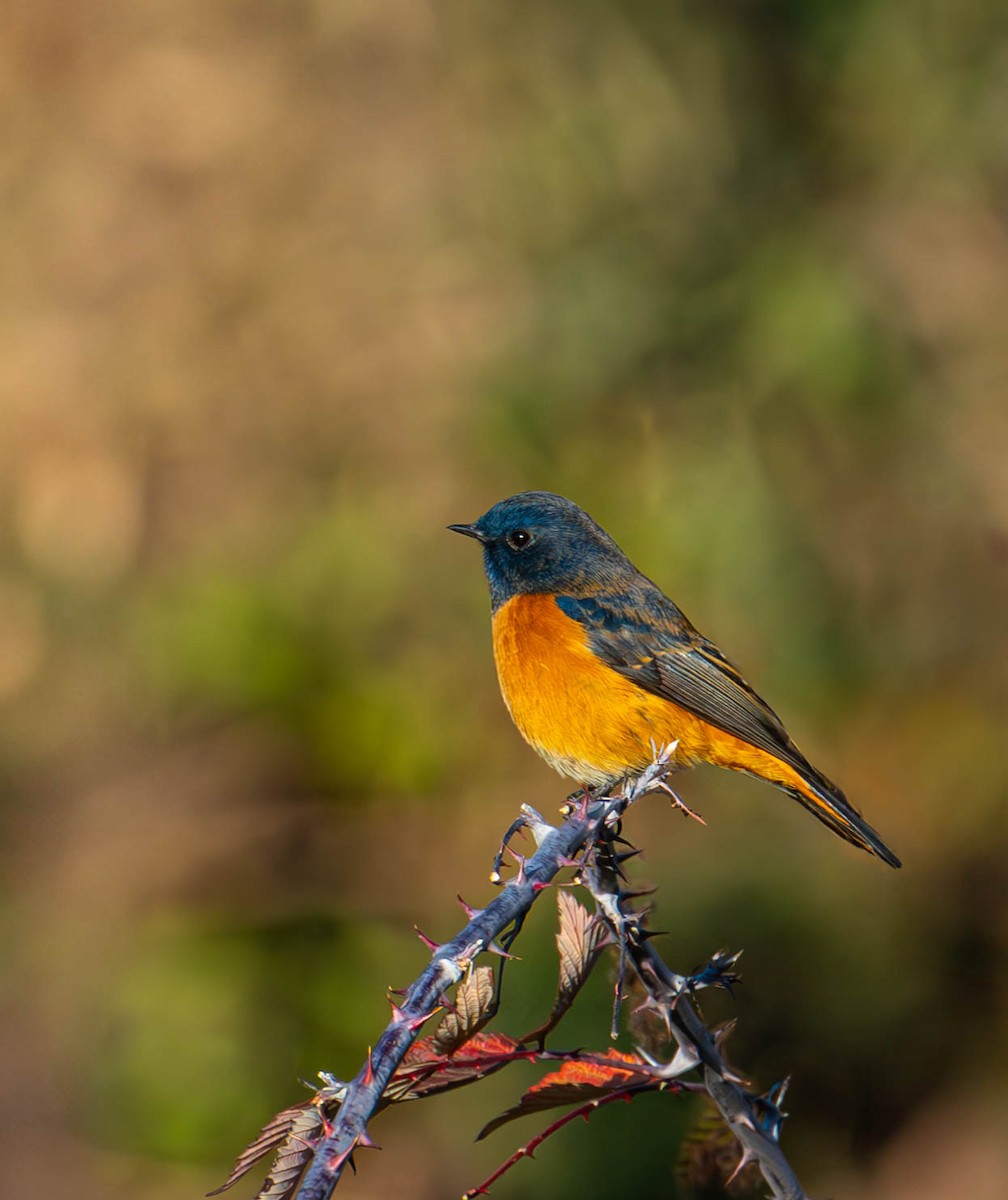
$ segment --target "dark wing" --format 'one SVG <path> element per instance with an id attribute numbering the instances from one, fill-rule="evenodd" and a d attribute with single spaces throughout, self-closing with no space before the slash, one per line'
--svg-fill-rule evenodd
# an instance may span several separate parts
<path id="1" fill-rule="evenodd" d="M 563 612 L 585 626 L 593 652 L 614 670 L 638 683 L 641 687 L 693 713 L 706 722 L 789 765 L 797 774 L 807 789 L 776 784 L 799 801 L 838 835 L 873 853 L 895 868 L 901 863 L 876 832 L 847 801 L 842 791 L 809 763 L 790 739 L 780 720 L 715 646 L 697 632 L 675 605 L 643 576 L 624 592 L 598 594 L 590 598 L 559 596 L 556 601 Z"/>
<path id="2" fill-rule="evenodd" d="M 715 645 L 700 635 L 676 606 L 651 584 L 628 593 L 596 595 L 589 599 L 558 597 L 556 602 L 566 614 L 586 626 L 593 651 L 608 665 L 645 689 L 684 708 L 727 733 L 786 762 L 802 774 L 817 774 L 794 744 L 775 713 L 748 684 Z"/>

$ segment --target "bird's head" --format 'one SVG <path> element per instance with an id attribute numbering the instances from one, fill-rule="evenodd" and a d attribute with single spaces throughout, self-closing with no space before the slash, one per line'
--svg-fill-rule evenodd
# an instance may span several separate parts
<path id="1" fill-rule="evenodd" d="M 499 502 L 474 523 L 451 525 L 447 528 L 480 541 L 494 610 L 519 593 L 584 594 L 602 585 L 613 585 L 634 569 L 611 537 L 585 512 L 570 500 L 549 492 L 534 491 L 520 493 Z"/>

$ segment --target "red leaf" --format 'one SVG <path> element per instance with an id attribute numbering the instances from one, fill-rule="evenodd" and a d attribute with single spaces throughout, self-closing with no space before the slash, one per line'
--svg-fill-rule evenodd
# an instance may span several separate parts
<path id="1" fill-rule="evenodd" d="M 478 1032 L 453 1053 L 446 1055 L 438 1048 L 437 1035 L 419 1040 L 411 1047 L 386 1090 L 385 1101 L 391 1103 L 416 1099 L 460 1087 L 494 1072 L 508 1064 L 522 1047 L 516 1040 L 499 1033 Z"/>
<path id="2" fill-rule="evenodd" d="M 548 1088 L 571 1088 L 578 1090 L 579 1095 L 572 1095 L 571 1100 L 581 1098 L 585 1089 L 596 1089 L 601 1095 L 615 1087 L 625 1085 L 641 1074 L 639 1068 L 646 1065 L 640 1055 L 623 1053 L 611 1048 L 587 1061 L 578 1059 L 566 1062 L 556 1071 L 549 1073 L 527 1090 L 527 1095 L 538 1093 Z M 608 1060 L 603 1063 L 597 1059 Z"/>
<path id="3" fill-rule="evenodd" d="M 477 1141 L 503 1125 L 523 1115 L 596 1098 L 601 1098 L 626 1089 L 653 1086 L 656 1090 L 662 1085 L 640 1056 L 609 1049 L 604 1054 L 592 1056 L 593 1061 L 578 1059 L 564 1063 L 559 1070 L 549 1073 L 526 1091 L 517 1104 L 488 1123 L 477 1136 Z"/>

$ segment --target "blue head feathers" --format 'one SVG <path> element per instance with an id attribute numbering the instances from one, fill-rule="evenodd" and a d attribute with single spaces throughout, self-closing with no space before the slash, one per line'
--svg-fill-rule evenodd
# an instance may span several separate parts
<path id="1" fill-rule="evenodd" d="M 599 587 L 618 587 L 639 574 L 616 544 L 591 517 L 571 501 L 551 492 L 531 491 L 517 494 L 496 504 L 473 524 L 448 526 L 452 530 L 475 538 L 483 545 L 484 563 L 494 610 L 518 593 L 583 594 Z"/>

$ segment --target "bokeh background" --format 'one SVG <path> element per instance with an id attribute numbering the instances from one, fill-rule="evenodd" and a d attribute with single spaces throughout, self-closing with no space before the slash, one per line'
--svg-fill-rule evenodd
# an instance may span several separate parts
<path id="1" fill-rule="evenodd" d="M 423 0 L 37 1 L 6 13 L 0 33 L 4 266 L 0 281 L 0 1012 L 0 1190 L 2 1194 L 180 1200 L 219 1184 L 240 1146 L 320 1068 L 352 1073 L 385 1021 L 384 987 L 412 979 L 426 958 L 410 927 L 446 938 L 460 923 L 454 893 L 481 902 L 494 843 L 523 799 L 552 813 L 567 791 L 511 730 L 492 676 L 485 591 L 474 547 L 443 532 L 517 489 L 545 486 L 581 501 L 758 684 L 814 760 L 841 783 L 906 860 L 898 874 L 847 848 L 780 795 L 744 777 L 697 770 L 681 786 L 709 826 L 682 821 L 657 799 L 632 817 L 670 961 L 687 970 L 722 945 L 747 951 L 738 999 L 710 1001 L 707 1015 L 740 1017 L 731 1054 L 764 1085 L 793 1074 L 785 1145 L 812 1194 L 891 1200 L 1008 1195 L 1008 767 L 1008 14 L 995 0 L 677 3 Z M 532 1132 L 531 1121 L 474 1146 L 471 1135 L 531 1080 L 516 1069 L 465 1093 L 384 1115 L 351 1195 L 457 1196 Z M 662 1096 L 568 1130 L 494 1190 L 498 1196 L 677 1194 L 673 1161 L 690 1106 Z M 525 936 L 499 1027 L 517 1033 L 541 1019 L 551 999 L 553 913 L 545 903 Z M 604 1045 L 609 982 L 599 974 L 565 1037 Z"/>

